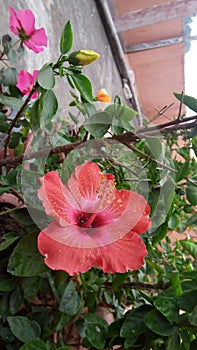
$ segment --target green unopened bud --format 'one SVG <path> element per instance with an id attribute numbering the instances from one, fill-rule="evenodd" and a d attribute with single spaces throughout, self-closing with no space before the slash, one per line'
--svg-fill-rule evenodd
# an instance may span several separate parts
<path id="1" fill-rule="evenodd" d="M 75 51 L 69 55 L 68 59 L 69 63 L 75 65 L 79 65 L 84 66 L 90 64 L 100 57 L 101 56 L 97 53 L 91 50 L 78 50 L 80 51 Z"/>

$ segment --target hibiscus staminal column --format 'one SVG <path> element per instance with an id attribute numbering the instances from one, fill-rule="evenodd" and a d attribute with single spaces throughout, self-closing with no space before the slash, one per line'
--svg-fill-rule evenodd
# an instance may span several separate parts
<path id="1" fill-rule="evenodd" d="M 85 163 L 77 167 L 66 185 L 62 183 L 58 173 L 54 171 L 49 172 L 40 179 L 41 183 L 41 187 L 38 191 L 38 195 L 44 206 L 46 213 L 54 219 L 44 230 L 40 232 L 38 239 L 38 248 L 41 254 L 45 256 L 45 262 L 51 269 L 58 270 L 63 270 L 72 275 L 87 271 L 94 266 L 100 267 L 104 272 L 113 273 L 137 269 L 144 264 L 144 258 L 147 254 L 146 248 L 139 234 L 144 233 L 150 226 L 150 220 L 149 216 L 150 210 L 149 206 L 143 196 L 135 192 L 128 190 L 116 190 L 114 175 L 102 173 L 96 163 L 86 161 Z"/>

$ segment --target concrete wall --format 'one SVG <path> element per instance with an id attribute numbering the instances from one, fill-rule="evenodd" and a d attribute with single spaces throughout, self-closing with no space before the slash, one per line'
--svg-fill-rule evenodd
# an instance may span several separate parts
<path id="1" fill-rule="evenodd" d="M 101 57 L 92 64 L 84 68 L 84 73 L 91 79 L 93 86 L 94 96 L 100 88 L 105 87 L 108 91 L 112 98 L 117 94 L 123 96 L 122 88 L 122 84 L 112 55 L 111 50 L 100 19 L 94 0 L 16 0 L 0 0 L 0 9 L 1 13 L 0 22 L 0 29 L 1 35 L 8 33 L 13 37 L 15 36 L 9 31 L 9 6 L 13 6 L 15 10 L 22 9 L 31 9 L 35 15 L 36 21 L 36 28 L 43 27 L 45 28 L 49 39 L 49 43 L 47 48 L 42 53 L 36 54 L 28 49 L 25 50 L 24 57 L 18 65 L 18 69 L 26 69 L 31 72 L 35 69 L 40 69 L 45 62 L 54 62 L 58 59 L 59 53 L 59 42 L 62 31 L 67 20 L 71 20 L 74 36 L 73 50 L 84 49 L 91 49 L 101 54 Z M 68 103 L 72 98 L 69 92 L 70 88 L 67 83 L 66 79 L 59 79 L 56 83 L 56 91 L 59 97 L 59 106 L 65 114 L 67 113 Z"/>

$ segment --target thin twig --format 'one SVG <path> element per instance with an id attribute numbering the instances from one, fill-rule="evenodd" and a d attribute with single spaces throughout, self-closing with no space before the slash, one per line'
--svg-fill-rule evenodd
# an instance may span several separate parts
<path id="1" fill-rule="evenodd" d="M 166 285 L 164 285 L 157 283 L 159 284 L 154 284 L 139 282 L 129 282 L 127 283 L 123 283 L 121 286 L 121 288 L 131 288 L 146 289 L 163 290 L 167 289 L 170 286 Z M 107 282 L 103 284 L 106 286 L 112 287 L 112 284 L 108 282 Z"/>
<path id="2" fill-rule="evenodd" d="M 26 99 L 23 104 L 19 111 L 17 113 L 15 117 L 12 121 L 9 128 L 7 133 L 7 137 L 5 141 L 4 150 L 4 158 L 8 157 L 7 156 L 7 152 L 11 136 L 12 130 L 16 124 L 18 120 L 21 115 L 21 114 L 27 105 L 29 101 L 30 101 L 32 96 L 35 91 L 35 86 L 31 91 Z"/>

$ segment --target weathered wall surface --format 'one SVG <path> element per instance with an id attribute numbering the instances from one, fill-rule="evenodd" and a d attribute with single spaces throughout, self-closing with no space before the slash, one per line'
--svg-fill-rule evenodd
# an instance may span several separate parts
<path id="1" fill-rule="evenodd" d="M 84 73 L 89 77 L 92 82 L 94 96 L 100 88 L 105 87 L 108 91 L 112 98 L 117 94 L 123 96 L 121 81 L 112 55 L 111 50 L 100 19 L 94 0 L 16 0 L 0 0 L 0 29 L 1 35 L 8 33 L 13 37 L 15 36 L 9 31 L 9 6 L 13 6 L 15 10 L 22 9 L 31 9 L 35 15 L 36 21 L 36 28 L 45 27 L 49 40 L 48 46 L 43 52 L 36 54 L 28 49 L 25 49 L 24 57 L 18 65 L 18 69 L 27 69 L 31 72 L 35 69 L 40 69 L 45 62 L 54 62 L 58 59 L 59 53 L 59 42 L 65 23 L 70 19 L 72 25 L 74 36 L 73 50 L 84 49 L 91 49 L 101 54 L 101 57 L 92 64 L 84 68 Z M 68 104 L 73 99 L 69 93 L 70 88 L 66 80 L 58 78 L 56 85 L 56 92 L 59 98 L 59 107 L 67 114 Z"/>

